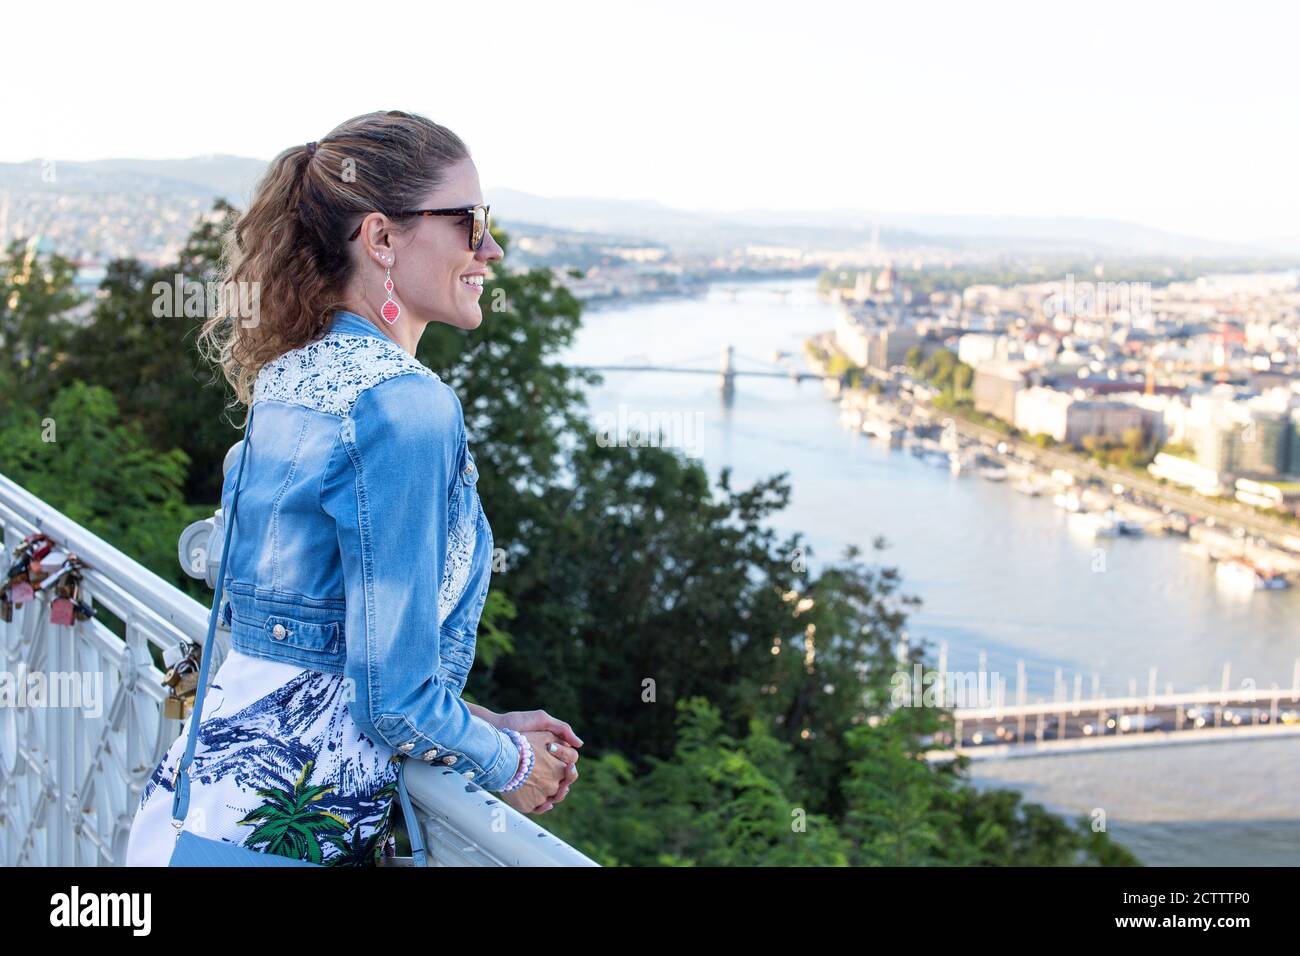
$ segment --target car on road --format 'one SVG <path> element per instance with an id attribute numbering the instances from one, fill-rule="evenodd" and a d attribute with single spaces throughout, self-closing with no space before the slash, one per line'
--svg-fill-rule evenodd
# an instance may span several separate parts
<path id="1" fill-rule="evenodd" d="M 1258 710 L 1248 711 L 1240 707 L 1234 708 L 1219 705 L 1202 705 L 1188 707 L 1185 712 L 1185 717 L 1195 728 L 1239 726 L 1256 722 L 1252 717 L 1252 713 L 1258 715 Z"/>
<path id="2" fill-rule="evenodd" d="M 1118 712 L 1112 711 L 1102 715 L 1093 715 L 1081 725 L 1081 731 L 1084 736 L 1102 736 L 1116 733 Z"/>
<path id="3" fill-rule="evenodd" d="M 1118 728 L 1121 733 L 1142 732 L 1167 729 L 1165 721 L 1159 716 L 1152 714 L 1124 714 L 1118 718 Z"/>

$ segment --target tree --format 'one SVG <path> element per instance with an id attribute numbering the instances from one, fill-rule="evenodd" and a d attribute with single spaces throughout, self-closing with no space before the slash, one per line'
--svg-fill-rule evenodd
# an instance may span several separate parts
<path id="1" fill-rule="evenodd" d="M 726 733 L 717 708 L 700 697 L 677 702 L 677 741 L 669 760 L 653 759 L 649 771 L 636 777 L 630 763 L 617 754 L 607 754 L 583 773 L 596 779 L 584 794 L 577 786 L 555 812 L 551 825 L 559 836 L 595 850 L 597 859 L 605 865 L 797 866 L 806 865 L 846 865 L 849 848 L 829 817 L 809 811 L 786 746 L 771 737 L 762 721 L 753 721 L 739 741 Z M 606 801 L 613 801 L 614 813 L 606 813 Z"/>
<path id="2" fill-rule="evenodd" d="M 156 452 L 135 423 L 123 422 L 115 400 L 106 389 L 77 382 L 63 388 L 43 410 L 11 398 L 0 402 L 0 471 L 38 497 L 163 577 L 179 584 L 186 580 L 177 562 L 177 539 L 181 529 L 203 514 L 185 504 L 181 494 L 188 458 L 181 451 Z"/>
<path id="3" fill-rule="evenodd" d="M 941 806 L 934 771 L 919 758 L 908 732 L 900 732 L 900 725 L 926 712 L 902 710 L 876 725 L 853 728 L 845 738 L 854 755 L 844 787 L 848 808 L 845 816 L 844 833 L 854 846 L 854 865 L 926 865 L 943 859 L 942 829 L 952 823 L 951 813 Z"/>
<path id="4" fill-rule="evenodd" d="M 157 450 L 182 449 L 192 464 L 184 482 L 187 501 L 215 503 L 220 496 L 223 456 L 240 435 L 226 408 L 230 393 L 224 379 L 196 353 L 194 338 L 215 298 L 216 269 L 220 254 L 219 235 L 235 212 L 221 201 L 211 214 L 201 220 L 175 264 L 149 269 L 136 260 L 118 260 L 109 264 L 90 322 L 70 336 L 68 355 L 52 379 L 58 387 L 77 379 L 104 387 L 117 397 L 123 416 L 137 422 Z"/>
<path id="5" fill-rule="evenodd" d="M 71 261 L 57 254 L 39 255 L 36 241 L 13 240 L 0 264 L 0 386 L 39 402 L 47 400 L 52 393 L 51 371 L 64 357 L 73 328 L 66 315 L 81 301 L 73 285 L 75 270 Z"/>

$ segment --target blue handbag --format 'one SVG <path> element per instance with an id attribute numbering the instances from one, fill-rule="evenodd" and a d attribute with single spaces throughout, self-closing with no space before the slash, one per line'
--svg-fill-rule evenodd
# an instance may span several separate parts
<path id="1" fill-rule="evenodd" d="M 178 767 L 173 803 L 173 824 L 178 838 L 168 865 L 175 867 L 209 867 L 322 866 L 306 860 L 261 851 L 226 841 L 202 837 L 183 829 L 190 796 L 190 771 L 196 747 L 216 628 L 223 588 L 237 501 L 249 448 L 248 440 L 254 411 L 251 405 L 229 514 L 225 522 L 225 535 L 206 640 L 203 646 L 200 669 L 185 750 Z M 427 856 L 420 827 L 411 803 L 404 778 L 407 758 L 401 758 L 398 771 L 397 789 L 412 848 L 414 865 L 427 866 Z"/>

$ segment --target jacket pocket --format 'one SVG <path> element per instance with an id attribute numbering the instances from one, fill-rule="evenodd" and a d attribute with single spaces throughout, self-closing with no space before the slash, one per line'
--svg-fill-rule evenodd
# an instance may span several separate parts
<path id="1" fill-rule="evenodd" d="M 469 449 L 467 439 L 463 438 L 461 442 L 456 475 L 452 482 L 449 494 L 449 530 L 453 538 L 462 538 L 467 536 L 478 520 L 479 505 L 476 488 L 479 475 L 479 470 Z"/>
<path id="2" fill-rule="evenodd" d="M 304 621 L 288 615 L 271 615 L 266 618 L 262 628 L 273 645 L 283 645 L 310 652 L 332 655 L 340 651 L 341 629 L 337 622 L 314 622 Z"/>
<path id="3" fill-rule="evenodd" d="M 471 451 L 469 451 L 467 439 L 462 451 L 460 472 L 462 483 L 466 485 L 473 486 L 477 482 L 479 474 L 477 466 Z"/>

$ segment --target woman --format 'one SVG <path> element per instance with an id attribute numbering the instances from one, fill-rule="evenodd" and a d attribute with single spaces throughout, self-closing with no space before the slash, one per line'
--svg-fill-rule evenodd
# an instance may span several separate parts
<path id="1" fill-rule="evenodd" d="M 490 233 L 476 167 L 456 134 L 422 117 L 391 111 L 356 117 L 317 142 L 287 150 L 272 162 L 246 212 L 226 239 L 226 287 L 252 291 L 253 314 L 222 313 L 205 324 L 199 339 L 254 416 L 240 454 L 248 457 L 235 515 L 221 620 L 231 628 L 231 649 L 205 696 L 184 830 L 326 865 L 368 865 L 392 850 L 391 809 L 402 754 L 460 773 L 522 812 L 545 812 L 563 799 L 576 776 L 578 738 L 569 726 L 540 710 L 499 714 L 461 700 L 489 582 L 493 538 L 475 488 L 478 476 L 457 396 L 414 356 L 420 336 L 432 321 L 471 331 L 483 321 L 479 300 L 488 265 L 503 255 Z M 176 767 L 186 742 L 183 732 L 145 785 L 127 849 L 127 865 L 166 865 L 178 834 L 170 821 Z M 222 507 L 229 517 L 237 464 L 227 472 Z"/>

